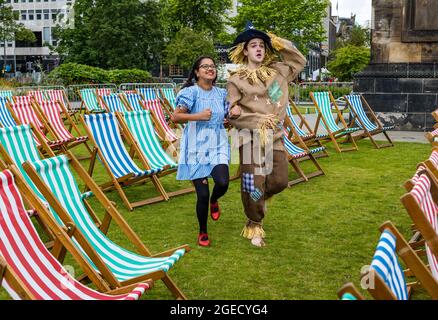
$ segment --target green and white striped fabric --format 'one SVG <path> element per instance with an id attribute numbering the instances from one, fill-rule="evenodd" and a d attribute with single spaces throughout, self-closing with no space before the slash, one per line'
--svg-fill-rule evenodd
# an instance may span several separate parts
<path id="1" fill-rule="evenodd" d="M 331 111 L 331 103 L 330 99 L 329 92 L 314 92 L 313 94 L 316 102 L 323 116 L 326 121 L 328 126 L 327 130 L 333 133 L 336 132 L 345 133 L 349 133 L 354 132 L 360 129 L 356 127 L 354 128 L 347 128 L 339 127 L 335 120 Z"/>
<path id="2" fill-rule="evenodd" d="M 175 92 L 173 88 L 169 88 L 165 87 L 167 88 L 161 88 L 162 92 L 163 92 L 164 96 L 169 102 L 173 109 L 176 109 L 176 99 Z"/>
<path id="3" fill-rule="evenodd" d="M 159 168 L 169 165 L 173 168 L 177 166 L 177 165 L 162 147 L 160 142 L 155 133 L 151 118 L 150 111 L 144 110 L 140 111 L 135 111 L 122 113 L 130 131 L 133 135 L 141 150 L 146 157 L 152 169 Z"/>
<path id="4" fill-rule="evenodd" d="M 97 99 L 95 89 L 81 89 L 80 92 L 81 99 L 82 99 L 87 110 L 94 113 L 97 112 L 103 112 L 107 111 L 103 109 L 99 106 Z"/>
<path id="5" fill-rule="evenodd" d="M 11 101 L 12 101 L 13 94 L 12 90 L 0 90 L 0 97 L 7 98 Z"/>
<path id="6" fill-rule="evenodd" d="M 43 160 L 33 162 L 33 165 L 42 179 L 71 217 L 73 221 L 119 281 L 124 281 L 160 270 L 166 272 L 185 254 L 185 249 L 178 249 L 169 257 L 152 258 L 139 255 L 123 248 L 113 242 L 97 228 L 89 214 L 81 199 L 82 196 L 77 183 L 70 170 L 67 156 L 63 155 Z"/>

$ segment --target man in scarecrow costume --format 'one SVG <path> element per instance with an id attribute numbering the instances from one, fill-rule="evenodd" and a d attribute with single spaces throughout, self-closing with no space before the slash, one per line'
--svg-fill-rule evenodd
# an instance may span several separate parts
<path id="1" fill-rule="evenodd" d="M 290 41 L 281 38 L 255 29 L 249 22 L 245 31 L 238 35 L 230 52 L 230 58 L 233 63 L 241 65 L 238 69 L 230 73 L 227 85 L 228 95 L 230 124 L 239 130 L 239 141 L 241 188 L 241 196 L 245 213 L 248 219 L 242 233 L 245 238 L 250 239 L 252 244 L 259 247 L 264 246 L 265 233 L 262 224 L 266 211 L 265 201 L 285 189 L 288 185 L 288 158 L 283 143 L 283 123 L 288 105 L 288 86 L 297 76 L 305 66 L 306 59 Z"/>

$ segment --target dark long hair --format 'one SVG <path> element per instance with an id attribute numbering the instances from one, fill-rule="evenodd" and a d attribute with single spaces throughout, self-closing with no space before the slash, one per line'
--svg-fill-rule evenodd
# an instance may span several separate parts
<path id="1" fill-rule="evenodd" d="M 182 89 L 192 86 L 198 81 L 198 78 L 195 72 L 195 71 L 199 70 L 200 65 L 203 59 L 208 59 L 212 60 L 214 64 L 216 64 L 215 60 L 212 57 L 208 56 L 199 56 L 201 57 L 197 58 L 193 65 L 188 77 L 188 78 L 182 87 Z M 216 82 L 217 78 L 217 71 L 216 73 L 216 77 L 213 82 L 213 86 Z"/>

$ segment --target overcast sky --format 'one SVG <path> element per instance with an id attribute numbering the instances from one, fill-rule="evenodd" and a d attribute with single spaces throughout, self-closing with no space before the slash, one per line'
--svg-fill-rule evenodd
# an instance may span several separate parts
<path id="1" fill-rule="evenodd" d="M 360 24 L 360 25 L 364 25 L 367 21 L 371 20 L 371 4 L 372 0 L 331 0 L 332 6 L 332 15 L 336 16 L 338 15 L 341 17 L 350 17 L 351 13 L 356 14 L 356 22 Z M 338 2 L 338 11 L 336 8 Z"/>

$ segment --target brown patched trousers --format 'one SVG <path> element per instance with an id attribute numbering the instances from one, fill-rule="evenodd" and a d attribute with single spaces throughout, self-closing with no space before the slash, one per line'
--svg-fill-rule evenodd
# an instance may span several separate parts
<path id="1" fill-rule="evenodd" d="M 245 213 L 249 220 L 256 223 L 261 223 L 265 215 L 266 211 L 265 201 L 274 195 L 281 192 L 288 187 L 288 158 L 285 150 L 273 150 L 267 151 L 264 149 L 254 147 L 255 144 L 252 141 L 239 147 L 241 182 L 241 197 Z"/>

